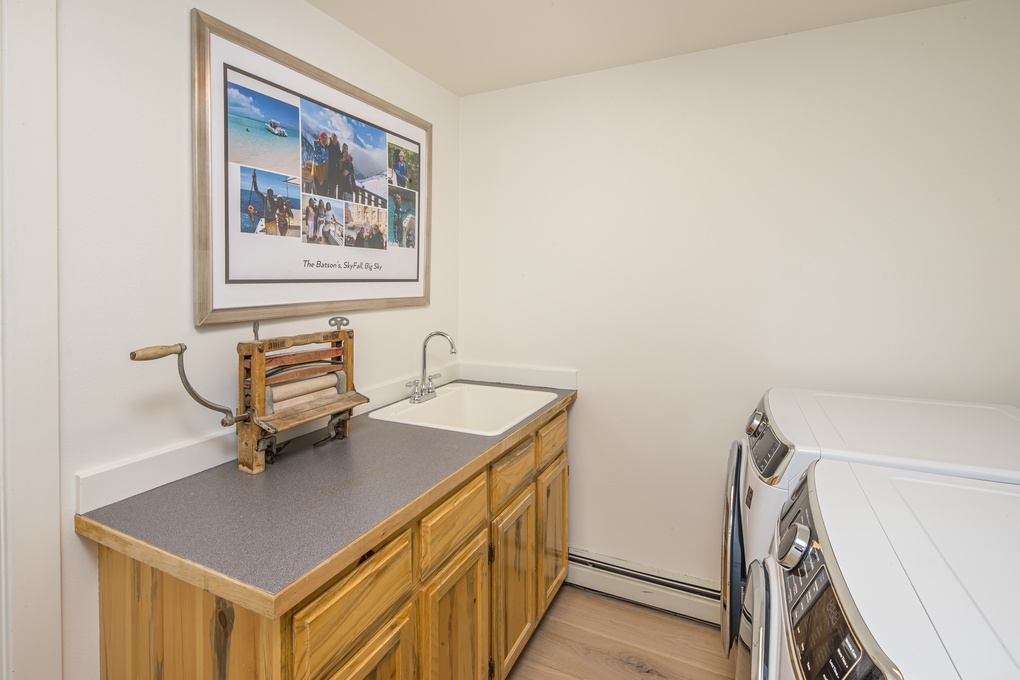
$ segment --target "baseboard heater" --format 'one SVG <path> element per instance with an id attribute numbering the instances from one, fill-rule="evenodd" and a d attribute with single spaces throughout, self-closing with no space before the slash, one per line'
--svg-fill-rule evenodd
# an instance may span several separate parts
<path id="1" fill-rule="evenodd" d="M 720 594 L 717 589 L 668 576 L 656 570 L 616 559 L 571 549 L 568 556 L 569 566 L 567 581 L 575 585 L 694 619 L 717 626 L 719 622 L 719 606 Z"/>

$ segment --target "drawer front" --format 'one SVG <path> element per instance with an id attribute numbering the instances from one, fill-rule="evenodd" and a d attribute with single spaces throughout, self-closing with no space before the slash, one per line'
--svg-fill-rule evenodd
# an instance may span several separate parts
<path id="1" fill-rule="evenodd" d="M 419 523 L 421 552 L 421 570 L 424 579 L 437 569 L 486 523 L 486 481 L 484 473 L 479 475 L 437 508 L 422 518 Z"/>
<path id="2" fill-rule="evenodd" d="M 513 497 L 515 493 L 531 480 L 535 471 L 535 446 L 533 440 L 528 441 L 504 456 L 491 466 L 492 508 L 494 513 Z"/>
<path id="3" fill-rule="evenodd" d="M 563 412 L 538 431 L 536 439 L 536 455 L 537 467 L 541 469 L 555 458 L 566 446 L 567 438 L 567 413 Z"/>
<path id="4" fill-rule="evenodd" d="M 409 604 L 395 617 L 342 668 L 328 680 L 414 680 L 415 626 L 416 622 L 414 604 Z"/>
<path id="5" fill-rule="evenodd" d="M 371 634 L 381 621 L 395 612 L 397 607 L 410 598 L 412 583 L 412 565 L 411 532 L 409 531 L 393 540 L 340 581 L 294 615 L 293 624 L 295 678 L 299 680 L 318 678 L 346 658 L 354 649 L 363 635 Z"/>

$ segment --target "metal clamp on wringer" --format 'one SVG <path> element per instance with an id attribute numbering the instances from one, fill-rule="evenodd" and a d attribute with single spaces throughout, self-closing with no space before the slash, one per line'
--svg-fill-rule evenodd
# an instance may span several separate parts
<path id="1" fill-rule="evenodd" d="M 277 444 L 277 434 L 317 419 L 328 417 L 327 436 L 315 445 L 348 436 L 352 408 L 370 401 L 354 389 L 354 330 L 341 330 L 350 323 L 346 317 L 332 317 L 328 323 L 337 330 L 260 340 L 258 336 L 259 322 L 253 324 L 254 340 L 238 343 L 238 406 L 235 414 L 230 408 L 206 400 L 195 391 L 186 377 L 183 356 L 187 346 L 183 344 L 147 347 L 130 353 L 131 360 L 138 361 L 157 359 L 174 354 L 178 355 L 178 370 L 185 390 L 201 405 L 226 415 L 220 422 L 225 428 L 235 424 L 238 438 L 238 465 L 241 470 L 255 474 L 262 472 L 288 442 Z M 328 343 L 330 347 L 298 351 L 282 351 L 300 346 Z"/>

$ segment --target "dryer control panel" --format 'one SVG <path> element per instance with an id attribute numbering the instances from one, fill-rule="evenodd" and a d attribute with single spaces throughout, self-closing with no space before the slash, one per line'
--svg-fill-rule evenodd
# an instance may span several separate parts
<path id="1" fill-rule="evenodd" d="M 745 431 L 748 436 L 752 461 L 759 474 L 767 480 L 773 477 L 790 452 L 790 445 L 781 439 L 770 424 L 770 417 L 763 397 L 749 419 Z"/>
<path id="2" fill-rule="evenodd" d="M 858 631 L 864 627 L 862 621 L 854 625 L 850 622 L 859 618 L 855 611 L 848 611 L 842 603 L 850 598 L 836 592 L 842 580 L 836 565 L 826 563 L 827 542 L 824 538 L 824 527 L 816 520 L 817 512 L 812 506 L 808 490 L 810 474 L 804 477 L 796 488 L 778 524 L 776 546 L 780 562 L 787 570 L 782 577 L 788 641 L 791 654 L 799 664 L 805 680 L 881 680 L 887 677 L 875 662 L 874 656 L 862 642 Z M 808 535 L 806 546 L 799 540 Z"/>

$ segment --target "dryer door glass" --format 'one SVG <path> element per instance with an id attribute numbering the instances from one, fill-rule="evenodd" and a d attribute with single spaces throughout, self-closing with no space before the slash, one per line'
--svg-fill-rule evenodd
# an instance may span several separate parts
<path id="1" fill-rule="evenodd" d="M 720 622 L 722 646 L 727 658 L 737 635 L 744 579 L 743 550 L 740 520 L 739 477 L 742 461 L 742 451 L 740 442 L 734 441 L 731 445 L 728 461 L 724 493 L 723 527 L 720 588 Z"/>

